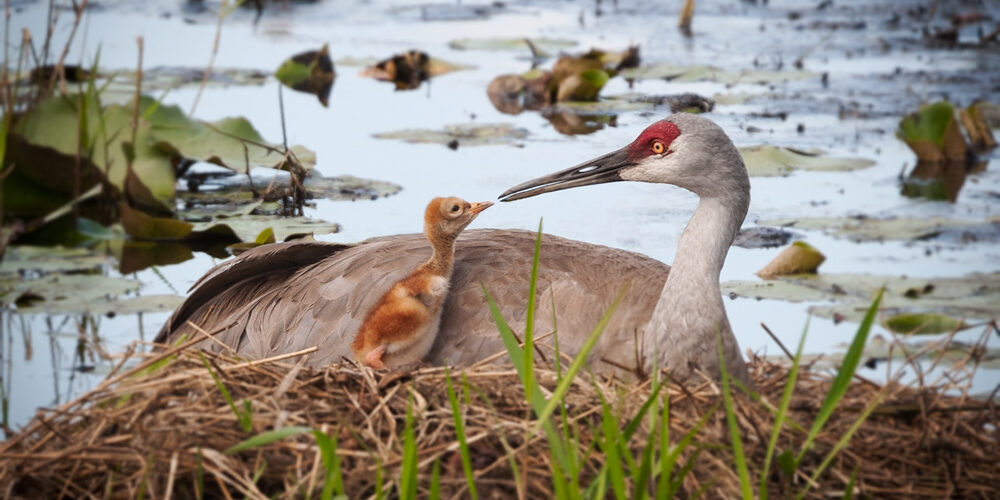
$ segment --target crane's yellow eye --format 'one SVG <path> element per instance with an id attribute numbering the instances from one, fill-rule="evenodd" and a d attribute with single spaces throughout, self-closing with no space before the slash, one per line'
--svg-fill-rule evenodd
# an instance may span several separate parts
<path id="1" fill-rule="evenodd" d="M 651 149 L 654 154 L 663 154 L 665 151 L 665 147 L 664 143 L 658 140 L 654 140 L 651 145 Z"/>

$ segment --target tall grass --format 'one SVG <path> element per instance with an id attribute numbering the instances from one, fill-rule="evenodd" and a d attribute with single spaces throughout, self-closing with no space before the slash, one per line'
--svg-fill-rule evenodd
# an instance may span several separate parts
<path id="1" fill-rule="evenodd" d="M 567 369 L 563 371 L 558 351 L 558 331 L 553 337 L 556 351 L 556 389 L 548 399 L 543 396 L 534 377 L 533 336 L 539 260 L 541 251 L 541 222 L 532 261 L 524 346 L 520 346 L 512 330 L 487 289 L 483 288 L 492 315 L 510 358 L 522 381 L 527 402 L 534 410 L 537 421 L 531 429 L 544 431 L 548 441 L 554 493 L 560 499 L 604 498 L 610 489 L 615 499 L 672 498 L 679 492 L 685 475 L 694 467 L 702 446 L 694 440 L 702 426 L 713 416 L 716 407 L 709 408 L 698 423 L 671 446 L 669 393 L 661 394 L 660 374 L 656 373 L 650 395 L 624 428 L 619 425 L 626 417 L 606 400 L 600 388 L 595 392 L 600 396 L 601 410 L 599 427 L 591 429 L 604 460 L 588 485 L 579 484 L 591 447 L 581 453 L 578 438 L 580 431 L 567 415 L 565 396 L 575 377 L 581 374 L 589 355 L 624 295 L 623 289 L 593 330 Z M 741 496 L 747 500 L 754 497 L 751 469 L 759 472 L 757 494 L 762 499 L 768 498 L 768 480 L 780 438 L 790 432 L 803 433 L 804 427 L 794 423 L 786 427 L 790 402 L 795 389 L 803 347 L 808 327 L 807 322 L 788 373 L 779 408 L 773 409 L 774 421 L 763 465 L 749 464 L 744 453 L 739 426 L 738 405 L 735 401 L 733 383 L 721 355 L 721 338 L 718 345 L 722 372 L 721 389 L 731 443 L 733 465 L 739 476 Z M 776 457 L 782 471 L 788 478 L 794 477 L 804 457 L 845 394 L 858 366 L 882 296 L 880 290 L 859 327 L 828 392 L 798 451 L 786 450 Z M 861 412 L 851 428 L 828 453 L 812 478 L 795 496 L 801 498 L 870 414 L 878 402 L 874 401 Z M 635 457 L 632 453 L 632 439 L 649 413 L 648 435 Z M 678 460 L 689 451 L 683 467 L 675 472 Z M 738 383 L 736 389 L 749 393 L 750 400 L 757 396 Z M 558 407 L 561 417 L 555 421 L 551 418 Z M 660 412 L 649 412 L 659 402 Z M 561 432 L 554 429 L 557 424 L 562 426 Z"/>

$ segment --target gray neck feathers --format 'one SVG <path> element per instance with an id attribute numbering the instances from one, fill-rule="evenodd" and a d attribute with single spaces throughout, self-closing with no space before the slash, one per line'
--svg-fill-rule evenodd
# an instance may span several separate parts
<path id="1" fill-rule="evenodd" d="M 647 362 L 647 372 L 658 367 L 667 367 L 674 376 L 687 379 L 696 369 L 718 379 L 721 375 L 717 351 L 717 338 L 721 337 L 724 357 L 728 373 L 746 382 L 749 376 L 727 318 L 719 287 L 719 276 L 730 246 L 745 217 L 749 204 L 748 189 L 729 192 L 726 198 L 714 197 L 703 197 L 680 239 L 675 259 L 658 302 L 644 333 L 644 350 Z"/>

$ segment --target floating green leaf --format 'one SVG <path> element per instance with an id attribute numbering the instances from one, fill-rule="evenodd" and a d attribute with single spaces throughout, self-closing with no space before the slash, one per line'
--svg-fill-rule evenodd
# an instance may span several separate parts
<path id="1" fill-rule="evenodd" d="M 105 179 L 122 192 L 128 191 L 126 184 L 129 160 L 126 156 L 126 147 L 132 152 L 132 172 L 146 190 L 138 192 L 132 189 L 130 194 L 142 195 L 149 194 L 154 198 L 137 200 L 149 204 L 169 207 L 174 193 L 174 169 L 169 157 L 153 147 L 152 124 L 140 117 L 133 132 L 133 110 L 131 106 L 111 105 L 101 110 L 95 98 L 67 95 L 53 98 L 38 104 L 23 116 L 14 131 L 30 146 L 50 148 L 61 154 L 53 158 L 50 152 L 44 162 L 38 155 L 45 153 L 34 150 L 23 150 L 25 156 L 17 159 L 19 164 L 32 165 L 31 169 L 19 169 L 22 175 L 28 176 L 36 185 L 71 195 L 75 189 L 87 190 L 101 179 Z M 85 162 L 79 187 L 70 173 L 76 170 L 75 158 L 78 151 L 78 136 L 82 141 L 81 150 L 89 162 Z M 147 105 L 153 103 L 152 99 L 146 98 Z M 131 144 L 134 131 L 136 144 Z M 81 132 L 81 124 L 87 127 Z"/>
<path id="2" fill-rule="evenodd" d="M 903 118 L 900 122 L 897 136 L 907 144 L 914 152 L 920 161 L 929 162 L 954 161 L 965 163 L 968 146 L 960 128 L 953 105 L 947 101 L 940 101 L 922 107 L 915 112 Z"/>
<path id="3" fill-rule="evenodd" d="M 750 175 L 760 177 L 785 175 L 795 170 L 828 171 L 850 171 L 869 167 L 875 164 L 872 160 L 860 158 L 828 157 L 821 152 L 808 152 L 787 148 L 768 145 L 760 145 L 739 148 Z"/>
<path id="4" fill-rule="evenodd" d="M 908 313 L 898 314 L 888 318 L 884 322 L 885 327 L 894 332 L 904 334 L 931 334 L 946 333 L 965 328 L 967 325 L 961 321 L 942 314 L 934 313 L 924 313 L 920 314 Z"/>
<path id="5" fill-rule="evenodd" d="M 246 118 L 227 118 L 214 122 L 205 122 L 189 119 L 178 106 L 158 106 L 149 117 L 152 127 L 152 137 L 160 149 L 190 160 L 208 162 L 243 173 L 250 167 L 287 168 L 282 146 L 266 142 Z M 315 165 L 316 159 L 313 152 L 300 146 L 290 146 L 290 150 L 302 167 L 308 170 Z M 154 104 L 152 99 L 144 97 L 140 108 L 144 111 Z"/>

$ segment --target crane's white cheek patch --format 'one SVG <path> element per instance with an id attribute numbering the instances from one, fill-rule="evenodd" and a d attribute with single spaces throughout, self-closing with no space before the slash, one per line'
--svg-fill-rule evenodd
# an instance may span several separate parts
<path id="1" fill-rule="evenodd" d="M 433 276 L 429 281 L 428 286 L 428 290 L 431 295 L 438 296 L 443 296 L 447 292 L 449 284 L 448 280 L 446 278 L 439 276 Z"/>

